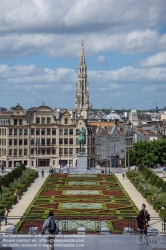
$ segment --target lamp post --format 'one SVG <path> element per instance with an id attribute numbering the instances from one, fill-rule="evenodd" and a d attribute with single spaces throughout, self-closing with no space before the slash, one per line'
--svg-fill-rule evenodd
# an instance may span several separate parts
<path id="1" fill-rule="evenodd" d="M 60 170 L 61 168 L 61 148 L 62 150 L 61 146 L 59 149 L 60 149 L 59 154 L 60 152 Z"/>
<path id="2" fill-rule="evenodd" d="M 126 161 L 127 151 L 126 146 L 127 146 L 125 141 L 125 173 L 126 171 Z"/>
<path id="3" fill-rule="evenodd" d="M 37 151 L 36 154 L 37 152 L 36 156 L 37 154 L 37 170 L 38 168 L 38 149 L 39 143 L 39 139 L 36 140 Z"/>

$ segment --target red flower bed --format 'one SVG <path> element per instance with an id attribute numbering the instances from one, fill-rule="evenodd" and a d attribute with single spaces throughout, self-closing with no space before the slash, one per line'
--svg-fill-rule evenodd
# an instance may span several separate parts
<path id="1" fill-rule="evenodd" d="M 125 196 L 125 195 L 122 191 L 116 190 L 106 190 L 108 191 L 103 191 L 104 196 L 105 195 L 116 196 Z"/>
<path id="2" fill-rule="evenodd" d="M 48 191 L 44 191 L 39 195 L 42 196 L 49 196 L 60 195 L 63 193 L 61 191 L 55 190 L 46 190 Z"/>
<path id="3" fill-rule="evenodd" d="M 107 208 L 110 209 L 115 208 L 119 208 L 124 207 L 124 204 L 120 204 L 116 203 L 117 204 L 106 204 Z"/>

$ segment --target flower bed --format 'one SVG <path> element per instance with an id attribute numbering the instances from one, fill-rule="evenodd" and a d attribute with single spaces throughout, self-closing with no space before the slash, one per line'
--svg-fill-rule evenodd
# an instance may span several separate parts
<path id="1" fill-rule="evenodd" d="M 68 220 L 72 220 L 75 226 L 75 221 L 84 221 L 93 220 L 93 225 L 97 221 L 106 221 L 104 225 L 109 227 L 111 232 L 118 232 L 116 220 L 123 222 L 127 215 L 136 216 L 138 212 L 136 207 L 117 179 L 115 175 L 91 175 L 85 176 L 81 175 L 51 174 L 47 179 L 38 193 L 27 209 L 24 215 L 34 217 L 33 226 L 39 225 L 40 229 L 42 224 L 47 217 L 50 210 L 54 211 L 54 215 L 60 223 L 62 219 Z M 23 232 L 30 222 L 23 221 L 25 223 L 19 223 L 18 228 L 19 232 Z M 73 226 L 68 226 L 68 230 L 72 230 Z M 97 230 L 92 227 L 89 226 L 92 231 Z M 89 231 L 88 226 L 86 226 L 86 230 Z"/>

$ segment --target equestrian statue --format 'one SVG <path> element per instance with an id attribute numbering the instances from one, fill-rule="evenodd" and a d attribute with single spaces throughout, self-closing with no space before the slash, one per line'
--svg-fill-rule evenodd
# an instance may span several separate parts
<path id="1" fill-rule="evenodd" d="M 78 144 L 80 145 L 80 149 L 79 153 L 83 154 L 85 150 L 84 151 L 84 146 L 86 141 L 86 137 L 84 128 L 82 126 L 82 130 L 81 128 L 78 134 L 79 135 L 77 139 Z"/>

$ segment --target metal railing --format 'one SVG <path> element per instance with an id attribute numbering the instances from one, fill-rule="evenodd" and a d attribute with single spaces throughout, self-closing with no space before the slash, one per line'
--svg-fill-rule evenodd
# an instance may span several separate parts
<path id="1" fill-rule="evenodd" d="M 71 216 L 63 216 L 55 215 L 55 217 L 58 221 L 61 229 L 63 233 L 76 233 L 79 227 L 85 227 L 85 231 L 88 233 L 94 233 L 98 234 L 102 228 L 108 228 L 111 234 L 123 233 L 125 228 L 130 228 L 129 232 L 132 234 L 136 232 L 138 225 L 135 217 L 123 216 L 123 219 L 119 219 L 118 217 L 112 218 L 114 216 L 100 216 L 85 218 L 85 217 L 81 219 L 81 216 L 77 217 Z M 42 226 L 46 218 L 42 216 L 37 215 L 35 216 L 21 216 L 23 217 L 15 216 L 8 216 L 7 220 L 8 222 L 8 226 L 4 226 L 4 217 L 0 216 L 0 233 L 4 233 L 6 230 L 6 228 L 13 227 L 15 224 L 18 234 L 27 234 L 30 227 L 38 227 L 39 234 L 41 232 Z M 164 235 L 166 235 L 166 218 L 162 219 L 159 217 L 151 217 L 149 224 L 151 228 L 157 229 Z"/>

